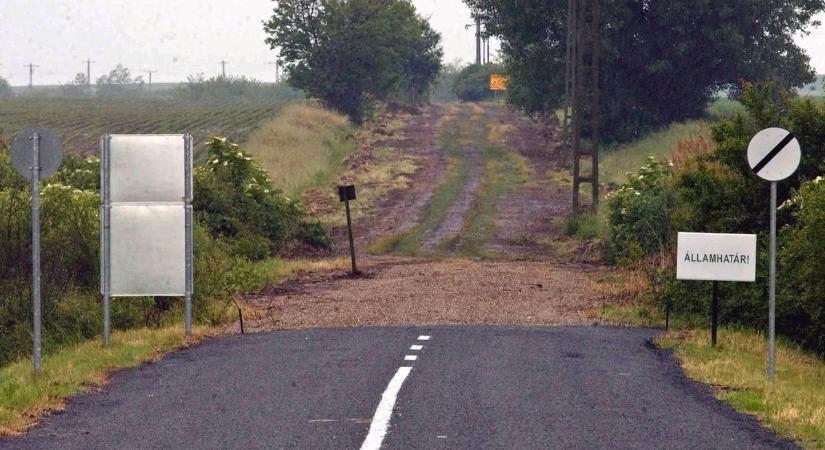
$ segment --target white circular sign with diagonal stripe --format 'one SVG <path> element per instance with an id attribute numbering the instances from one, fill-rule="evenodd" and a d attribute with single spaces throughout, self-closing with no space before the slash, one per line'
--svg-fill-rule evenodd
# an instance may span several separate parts
<path id="1" fill-rule="evenodd" d="M 761 131 L 754 136 L 749 145 L 747 154 L 749 164 L 755 174 L 761 178 L 770 181 L 782 181 L 795 173 L 800 163 L 801 157 L 801 146 L 795 136 L 790 132 L 781 128 L 769 128 Z"/>

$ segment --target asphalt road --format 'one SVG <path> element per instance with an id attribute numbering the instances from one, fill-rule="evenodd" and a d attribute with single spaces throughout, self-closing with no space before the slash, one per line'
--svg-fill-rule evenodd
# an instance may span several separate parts
<path id="1" fill-rule="evenodd" d="M 0 440 L 0 449 L 56 448 L 67 449 L 120 448 L 243 448 L 358 449 L 366 441 L 388 449 L 631 448 L 747 449 L 795 447 L 713 399 L 708 389 L 686 379 L 670 356 L 649 346 L 653 330 L 595 327 L 523 328 L 503 327 L 412 327 L 289 331 L 217 339 L 171 355 L 157 363 L 118 373 L 104 391 L 72 398 L 67 411 L 53 415 L 24 437 Z M 389 420 L 388 433 L 382 435 L 381 416 Z"/>

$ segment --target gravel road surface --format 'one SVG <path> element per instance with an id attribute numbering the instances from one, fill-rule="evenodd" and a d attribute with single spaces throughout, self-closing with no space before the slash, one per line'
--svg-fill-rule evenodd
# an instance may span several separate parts
<path id="1" fill-rule="evenodd" d="M 707 388 L 687 380 L 671 357 L 649 345 L 654 330 L 600 327 L 475 327 L 401 327 L 283 331 L 218 339 L 172 354 L 160 362 L 117 373 L 105 390 L 72 398 L 66 411 L 52 415 L 26 436 L 0 440 L 0 449 L 59 448 L 64 449 L 129 448 L 244 448 L 357 449 L 371 444 L 390 449 L 433 449 L 646 448 L 725 449 L 796 448 L 758 425 L 754 419 L 737 413 L 713 399 Z"/>

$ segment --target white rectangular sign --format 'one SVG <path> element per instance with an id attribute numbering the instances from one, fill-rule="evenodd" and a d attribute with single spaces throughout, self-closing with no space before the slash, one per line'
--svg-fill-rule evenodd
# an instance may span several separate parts
<path id="1" fill-rule="evenodd" d="M 103 269 L 108 268 L 108 278 L 102 278 L 102 291 L 114 297 L 145 296 L 186 296 L 187 276 L 187 258 L 190 253 L 191 241 L 187 231 L 187 205 L 187 190 L 191 189 L 192 155 L 184 135 L 111 135 L 104 146 L 106 175 L 103 179 L 108 197 L 104 193 L 103 206 L 110 211 L 108 227 L 104 222 L 104 241 L 107 245 Z"/>
<path id="2" fill-rule="evenodd" d="M 691 233 L 679 232 L 678 237 L 677 260 L 677 279 L 684 280 L 731 281 L 755 282 L 756 266 L 756 235 L 746 234 L 729 234 Z"/>

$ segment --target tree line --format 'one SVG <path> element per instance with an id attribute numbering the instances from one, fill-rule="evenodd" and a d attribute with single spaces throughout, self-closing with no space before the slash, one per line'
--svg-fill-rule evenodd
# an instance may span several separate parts
<path id="1" fill-rule="evenodd" d="M 600 72 L 602 127 L 608 139 L 623 141 L 633 139 L 661 125 L 702 115 L 710 99 L 722 92 L 738 94 L 744 82 L 778 81 L 784 87 L 800 87 L 814 79 L 809 57 L 794 41 L 794 36 L 815 25 L 814 16 L 825 9 L 825 2 L 818 0 L 753 1 L 749 0 L 675 0 L 661 1 L 639 0 L 601 0 L 601 52 Z M 532 114 L 551 114 L 563 104 L 567 22 L 567 0 L 464 0 L 485 23 L 487 32 L 502 39 L 501 56 L 510 78 L 508 102 Z"/>

